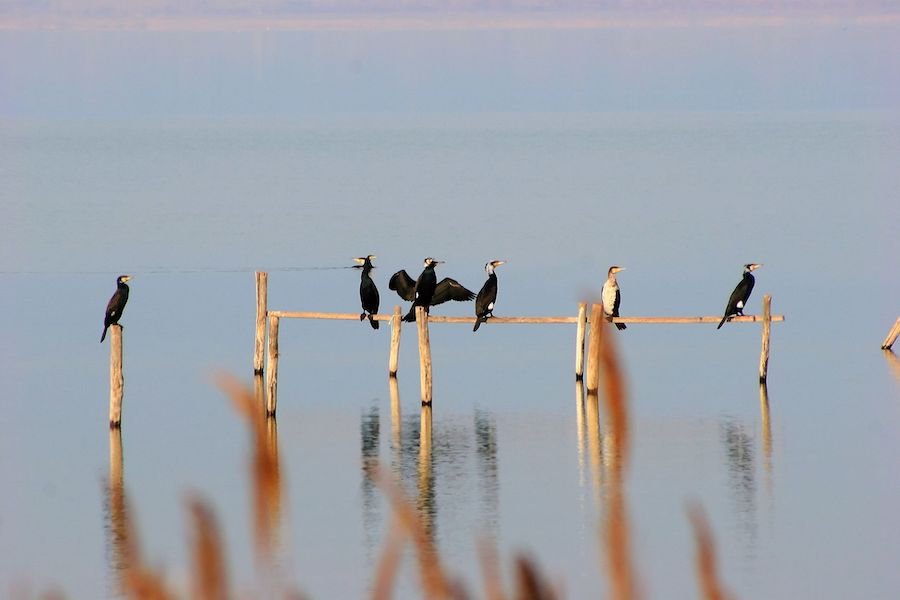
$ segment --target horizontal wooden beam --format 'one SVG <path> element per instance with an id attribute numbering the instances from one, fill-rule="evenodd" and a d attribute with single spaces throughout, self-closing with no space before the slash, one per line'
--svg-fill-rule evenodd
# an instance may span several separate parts
<path id="1" fill-rule="evenodd" d="M 679 324 L 696 323 L 709 323 L 718 324 L 722 316 L 701 316 L 699 317 L 618 317 L 611 320 L 615 323 Z M 270 317 L 288 318 L 359 321 L 359 313 L 298 312 L 292 311 L 268 311 Z M 488 324 L 574 324 L 578 322 L 578 317 L 558 316 L 556 317 L 494 317 L 489 319 Z M 475 320 L 474 316 L 470 317 L 429 315 L 429 323 L 456 323 L 473 324 Z M 730 322 L 734 323 L 743 322 L 763 322 L 763 315 L 734 316 Z M 374 319 L 380 321 L 390 321 L 393 315 L 389 314 L 375 314 Z M 771 322 L 781 322 L 785 320 L 784 315 L 772 315 Z"/>

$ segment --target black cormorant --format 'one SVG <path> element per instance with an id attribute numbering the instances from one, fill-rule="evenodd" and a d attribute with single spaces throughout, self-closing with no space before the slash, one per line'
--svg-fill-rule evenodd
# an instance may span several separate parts
<path id="1" fill-rule="evenodd" d="M 100 343 L 104 341 L 109 326 L 118 323 L 128 299 L 129 293 L 129 286 L 125 283 L 133 277 L 129 275 L 122 275 L 117 278 L 117 289 L 110 299 L 107 305 L 104 322 L 104 328 L 101 336 Z"/>
<path id="2" fill-rule="evenodd" d="M 602 288 L 602 300 L 604 313 L 607 321 L 611 321 L 612 318 L 619 317 L 619 309 L 621 297 L 615 274 L 622 271 L 626 268 L 617 266 L 611 266 L 608 271 L 608 276 Z M 622 330 L 626 329 L 625 323 L 614 323 L 618 330 Z"/>
<path id="3" fill-rule="evenodd" d="M 729 299 L 722 319 L 718 325 L 717 329 L 721 328 L 724 323 L 732 317 L 738 315 L 743 316 L 743 310 L 755 284 L 755 279 L 751 272 L 763 265 L 751 263 L 744 265 L 743 278 L 736 286 Z"/>
<path id="4" fill-rule="evenodd" d="M 457 281 L 448 277 L 436 282 L 434 266 L 443 262 L 429 257 L 424 260 L 425 267 L 416 282 L 403 270 L 396 272 L 389 281 L 389 289 L 396 291 L 402 299 L 414 302 L 409 312 L 402 320 L 409 322 L 415 321 L 415 306 L 424 306 L 428 312 L 430 306 L 441 304 L 450 300 L 461 301 L 468 301 L 475 298 L 475 294 L 463 286 Z"/>
<path id="5" fill-rule="evenodd" d="M 373 329 L 379 329 L 379 322 L 373 318 L 378 311 L 380 300 L 379 293 L 375 284 L 370 275 L 370 272 L 374 267 L 371 261 L 377 257 L 373 255 L 368 255 L 365 257 L 354 258 L 362 270 L 359 291 L 362 309 L 363 311 L 360 315 L 360 321 L 364 320 L 367 316 Z"/>
<path id="6" fill-rule="evenodd" d="M 485 265 L 485 270 L 488 275 L 488 278 L 477 295 L 475 306 L 476 321 L 474 325 L 473 331 L 477 331 L 481 323 L 485 323 L 487 319 L 493 316 L 492 311 L 494 307 L 497 295 L 498 287 L 498 281 L 494 269 L 505 263 L 505 261 L 494 260 Z"/>

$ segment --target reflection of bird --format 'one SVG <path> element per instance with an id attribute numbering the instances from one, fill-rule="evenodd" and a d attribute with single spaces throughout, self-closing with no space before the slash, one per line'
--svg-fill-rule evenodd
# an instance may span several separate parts
<path id="1" fill-rule="evenodd" d="M 130 275 L 122 275 L 117 278 L 117 289 L 110 299 L 107 305 L 104 322 L 104 327 L 100 342 L 104 341 L 109 326 L 118 323 L 128 299 L 129 293 L 129 286 L 125 283 L 132 278 Z"/>
<path id="2" fill-rule="evenodd" d="M 497 277 L 494 271 L 496 267 L 506 263 L 504 261 L 495 260 L 485 264 L 485 270 L 488 275 L 488 278 L 482 287 L 477 296 L 475 303 L 475 308 L 476 320 L 473 331 L 477 331 L 481 323 L 486 322 L 488 318 L 492 317 L 498 289 L 498 282 Z"/>
<path id="3" fill-rule="evenodd" d="M 615 317 L 619 317 L 619 309 L 621 297 L 615 274 L 622 271 L 626 268 L 617 266 L 611 266 L 608 271 L 608 277 L 603 286 L 602 293 L 603 310 L 608 322 Z M 622 330 L 626 329 L 625 323 L 614 323 L 618 330 Z"/>
<path id="4" fill-rule="evenodd" d="M 369 321 L 373 329 L 379 329 L 379 322 L 374 319 L 379 307 L 379 293 L 375 284 L 370 275 L 370 271 L 374 268 L 371 261 L 377 257 L 373 255 L 366 255 L 368 256 L 353 259 L 362 266 L 356 268 L 362 268 L 359 292 L 363 312 L 360 315 L 360 321 L 364 320 L 368 314 Z"/>
<path id="5" fill-rule="evenodd" d="M 398 271 L 391 278 L 389 282 L 389 288 L 397 292 L 402 299 L 414 302 L 409 312 L 402 320 L 409 322 L 415 321 L 415 306 L 423 306 L 428 311 L 430 306 L 441 304 L 450 300 L 461 301 L 468 301 L 475 298 L 475 294 L 463 286 L 457 281 L 448 277 L 436 283 L 435 266 L 443 262 L 429 257 L 424 260 L 425 267 L 417 280 L 413 281 L 405 270 Z"/>
<path id="6" fill-rule="evenodd" d="M 743 278 L 736 286 L 729 299 L 722 319 L 716 329 L 721 328 L 724 323 L 732 317 L 738 315 L 743 316 L 743 310 L 754 286 L 755 279 L 751 272 L 763 265 L 751 263 L 744 265 Z"/>

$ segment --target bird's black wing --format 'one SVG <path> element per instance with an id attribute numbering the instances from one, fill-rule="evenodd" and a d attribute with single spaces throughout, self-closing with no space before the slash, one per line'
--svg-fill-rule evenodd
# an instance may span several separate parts
<path id="1" fill-rule="evenodd" d="M 457 281 L 449 277 L 441 280 L 437 285 L 431 301 L 431 305 L 437 305 L 451 300 L 458 301 L 470 301 L 475 298 L 475 294 L 471 291 L 463 286 Z"/>
<path id="2" fill-rule="evenodd" d="M 415 292 L 416 282 L 409 276 L 405 270 L 400 270 L 393 275 L 389 281 L 389 289 L 396 291 L 403 300 L 410 301 L 415 301 Z"/>

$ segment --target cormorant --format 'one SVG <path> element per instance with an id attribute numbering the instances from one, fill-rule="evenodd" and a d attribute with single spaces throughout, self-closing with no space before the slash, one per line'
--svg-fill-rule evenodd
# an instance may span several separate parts
<path id="1" fill-rule="evenodd" d="M 415 306 L 424 306 L 428 312 L 430 306 L 441 304 L 450 300 L 461 301 L 468 301 L 475 298 L 475 294 L 463 286 L 457 281 L 448 277 L 436 282 L 434 266 L 443 262 L 429 257 L 424 260 L 425 267 L 417 281 L 412 280 L 405 270 L 398 271 L 391 278 L 389 282 L 389 289 L 396 291 L 402 299 L 414 302 L 409 312 L 403 319 L 406 323 L 415 321 Z"/>
<path id="2" fill-rule="evenodd" d="M 485 323 L 493 315 L 492 311 L 496 300 L 498 288 L 498 281 L 494 269 L 505 263 L 505 261 L 494 260 L 485 265 L 485 270 L 488 275 L 488 278 L 477 295 L 475 306 L 476 321 L 474 325 L 473 331 L 477 331 L 481 323 Z"/>
<path id="3" fill-rule="evenodd" d="M 377 257 L 373 255 L 368 255 L 365 257 L 353 258 L 360 266 L 355 268 L 362 268 L 359 292 L 363 312 L 360 315 L 360 321 L 364 320 L 367 316 L 373 329 L 379 329 L 379 322 L 373 318 L 379 309 L 379 293 L 375 284 L 370 275 L 370 272 L 374 267 L 371 261 Z"/>
<path id="4" fill-rule="evenodd" d="M 602 288 L 602 300 L 604 313 L 607 321 L 611 321 L 612 318 L 619 317 L 619 309 L 621 297 L 615 274 L 622 271 L 626 268 L 617 266 L 611 266 L 608 271 L 608 276 Z M 622 330 L 626 329 L 625 323 L 614 323 L 618 330 Z"/>
<path id="5" fill-rule="evenodd" d="M 755 284 L 755 279 L 751 272 L 763 265 L 751 263 L 744 265 L 742 280 L 736 286 L 729 299 L 722 319 L 718 325 L 717 329 L 721 328 L 724 323 L 732 317 L 739 315 L 743 316 L 743 310 Z"/>
<path id="6" fill-rule="evenodd" d="M 104 322 L 104 328 L 101 336 L 100 343 L 104 341 L 109 326 L 118 323 L 128 299 L 129 293 L 129 286 L 125 283 L 133 277 L 129 275 L 122 275 L 117 278 L 117 289 L 110 299 L 107 305 Z"/>

